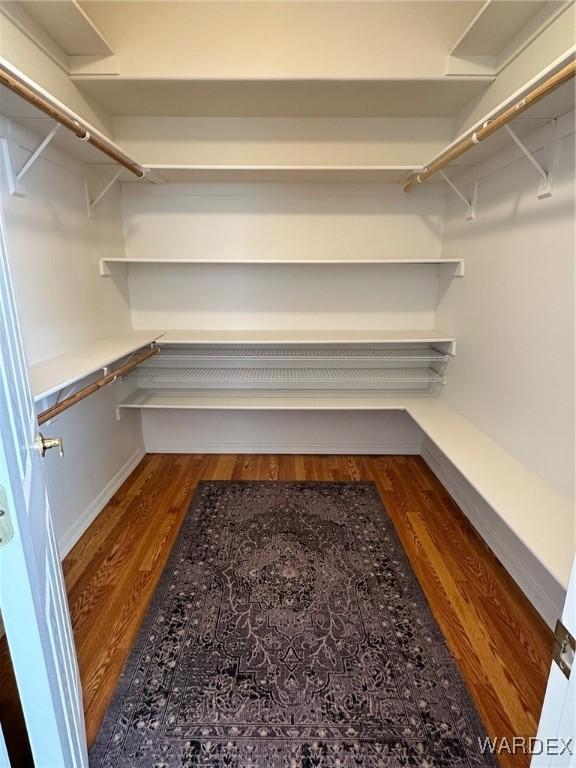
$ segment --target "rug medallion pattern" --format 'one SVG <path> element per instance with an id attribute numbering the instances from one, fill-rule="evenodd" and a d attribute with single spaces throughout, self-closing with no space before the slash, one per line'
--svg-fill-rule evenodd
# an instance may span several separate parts
<path id="1" fill-rule="evenodd" d="M 473 704 L 372 483 L 211 482 L 200 484 L 92 752 L 90 763 L 97 768 L 345 768 L 453 768 L 496 765 L 478 751 L 478 739 L 485 736 Z"/>

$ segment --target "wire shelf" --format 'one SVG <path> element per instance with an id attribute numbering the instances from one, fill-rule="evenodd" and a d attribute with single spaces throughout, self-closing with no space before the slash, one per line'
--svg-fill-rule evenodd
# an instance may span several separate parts
<path id="1" fill-rule="evenodd" d="M 404 362 L 447 362 L 448 354 L 429 346 L 421 347 L 370 348 L 282 347 L 204 347 L 190 347 L 184 350 L 178 347 L 163 347 L 157 361 L 167 360 L 171 362 L 218 361 L 274 360 L 274 362 L 282 360 L 291 361 L 305 360 L 316 361 L 366 361 L 375 362 L 379 361 L 399 363 Z"/>
<path id="2" fill-rule="evenodd" d="M 392 386 L 399 388 L 426 388 L 432 385 L 444 383 L 444 376 L 430 368 L 326 368 L 316 367 L 294 368 L 257 368 L 253 367 L 233 368 L 211 368 L 141 366 L 130 375 L 137 376 L 139 387 L 157 387 L 162 386 L 210 389 L 240 388 L 244 389 L 307 388 L 342 389 L 388 389 Z"/>

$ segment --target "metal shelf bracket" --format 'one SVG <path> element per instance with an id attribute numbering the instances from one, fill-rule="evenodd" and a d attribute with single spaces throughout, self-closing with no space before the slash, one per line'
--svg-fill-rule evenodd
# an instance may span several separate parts
<path id="1" fill-rule="evenodd" d="M 553 147 L 555 147 L 556 119 L 549 121 L 545 129 L 545 140 L 544 151 L 547 165 L 549 170 L 547 170 L 541 165 L 527 146 L 526 146 L 509 125 L 505 125 L 504 127 L 510 137 L 536 170 L 541 177 L 537 193 L 538 199 L 543 199 L 551 197 L 553 192 L 552 187 L 552 169 L 554 162 L 552 155 Z"/>
<path id="2" fill-rule="evenodd" d="M 447 175 L 443 170 L 439 170 L 439 173 L 447 184 L 464 203 L 467 209 L 466 216 L 466 220 L 475 220 L 478 187 L 478 182 L 477 178 L 474 182 L 472 197 L 470 200 L 465 195 Z"/>
<path id="3" fill-rule="evenodd" d="M 22 151 L 17 141 L 12 134 L 12 128 L 10 125 L 8 131 L 8 136 L 2 139 L 2 150 L 10 194 L 23 197 L 27 194 L 22 182 L 24 178 L 52 141 L 61 126 L 56 122 L 50 131 L 24 163 L 19 170 L 15 170 L 18 164 L 18 159 Z"/>
<path id="4" fill-rule="evenodd" d="M 124 169 L 120 167 L 109 181 L 104 186 L 92 200 L 88 182 L 85 178 L 84 185 L 88 218 L 94 218 L 95 214 L 95 209 L 119 178 Z"/>

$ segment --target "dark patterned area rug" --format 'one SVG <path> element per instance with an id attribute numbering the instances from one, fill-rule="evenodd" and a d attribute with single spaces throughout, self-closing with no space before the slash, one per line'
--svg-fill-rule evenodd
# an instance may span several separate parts
<path id="1" fill-rule="evenodd" d="M 495 765 L 492 757 L 480 755 L 477 738 L 486 736 L 465 686 L 372 483 L 207 482 L 199 486 L 90 756 L 90 765 L 99 768 L 357 768 L 458 768 Z"/>

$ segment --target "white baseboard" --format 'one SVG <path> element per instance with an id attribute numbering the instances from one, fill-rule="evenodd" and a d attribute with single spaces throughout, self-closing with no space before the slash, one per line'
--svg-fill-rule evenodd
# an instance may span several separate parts
<path id="1" fill-rule="evenodd" d="M 564 589 L 515 534 L 505 525 L 500 517 L 465 479 L 431 440 L 425 437 L 421 452 L 422 457 L 499 560 L 547 624 L 553 628 L 558 617 L 561 616 L 566 593 Z"/>
<path id="2" fill-rule="evenodd" d="M 279 443 L 271 442 L 254 442 L 244 441 L 240 443 L 207 443 L 203 440 L 197 443 L 192 434 L 189 438 L 182 440 L 171 439 L 165 442 L 161 440 L 147 440 L 146 447 L 147 453 L 240 454 L 313 454 L 322 455 L 326 454 L 343 455 L 380 455 L 405 454 L 416 455 L 420 454 L 421 446 L 420 442 L 414 443 L 368 444 L 346 443 L 292 443 L 284 441 Z"/>
<path id="3" fill-rule="evenodd" d="M 116 492 L 145 456 L 145 451 L 139 447 L 100 492 L 97 496 L 68 530 L 59 540 L 58 547 L 61 559 L 66 556 Z"/>

